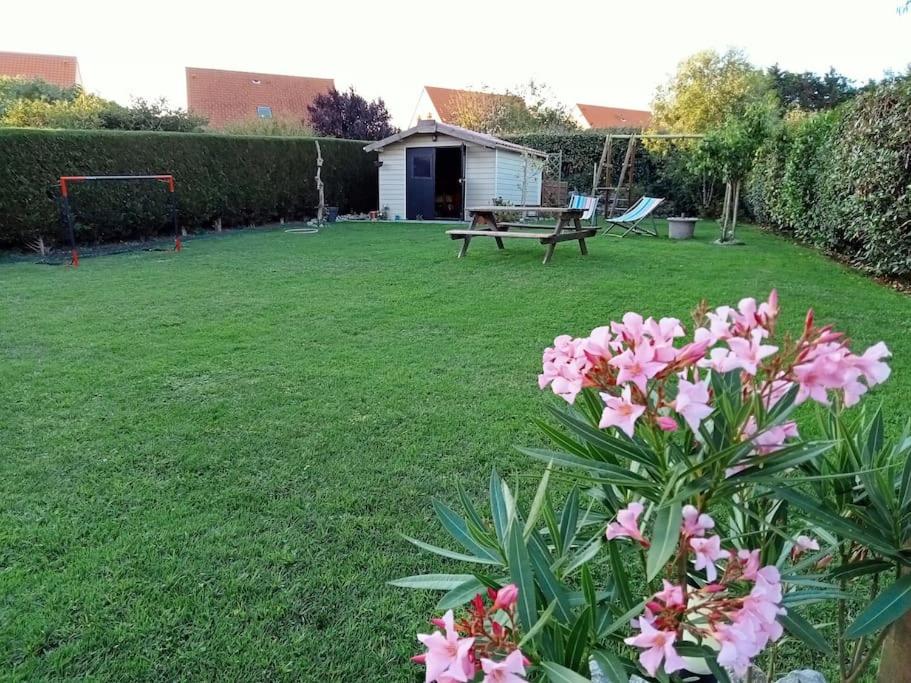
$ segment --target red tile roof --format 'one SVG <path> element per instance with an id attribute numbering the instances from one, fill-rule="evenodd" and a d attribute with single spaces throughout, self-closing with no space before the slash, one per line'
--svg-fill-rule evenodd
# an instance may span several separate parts
<path id="1" fill-rule="evenodd" d="M 609 107 L 586 104 L 576 104 L 579 110 L 592 129 L 629 128 L 647 128 L 651 121 L 651 113 L 648 111 Z"/>
<path id="2" fill-rule="evenodd" d="M 213 69 L 186 67 L 186 77 L 188 109 L 192 112 L 207 117 L 211 126 L 217 128 L 229 123 L 257 118 L 257 106 L 270 106 L 273 118 L 300 123 L 309 121 L 308 107 L 318 94 L 326 93 L 334 88 L 334 79 L 315 78 Z"/>
<path id="3" fill-rule="evenodd" d="M 442 123 L 457 124 L 457 112 L 460 105 L 466 98 L 470 98 L 492 103 L 499 99 L 510 100 L 519 100 L 518 96 L 447 88 L 431 86 L 425 86 L 425 90 Z"/>
<path id="4" fill-rule="evenodd" d="M 41 79 L 49 83 L 62 87 L 70 87 L 80 82 L 77 57 L 73 56 L 65 56 L 27 53 L 6 52 L 0 51 L 0 75 L 33 79 Z"/>

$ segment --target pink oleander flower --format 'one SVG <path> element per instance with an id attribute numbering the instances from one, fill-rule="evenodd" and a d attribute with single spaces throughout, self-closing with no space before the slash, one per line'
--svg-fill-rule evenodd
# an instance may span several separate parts
<path id="1" fill-rule="evenodd" d="M 783 448 L 787 439 L 792 438 L 797 438 L 799 434 L 796 422 L 792 421 L 768 427 L 757 435 L 757 430 L 755 418 L 751 416 L 743 427 L 743 436 L 747 439 L 752 439 L 755 449 L 755 453 L 759 455 L 767 455 Z"/>
<path id="2" fill-rule="evenodd" d="M 709 357 L 701 359 L 696 363 L 699 368 L 707 368 L 719 373 L 726 373 L 738 368 L 739 364 L 735 355 L 728 348 L 720 347 L 714 347 L 709 350 Z"/>
<path id="3" fill-rule="evenodd" d="M 656 419 L 656 423 L 659 428 L 663 431 L 668 432 L 673 432 L 677 431 L 678 427 L 678 423 L 674 418 L 667 416 L 661 416 Z"/>
<path id="4" fill-rule="evenodd" d="M 737 366 L 750 375 L 756 375 L 759 363 L 765 358 L 773 354 L 778 350 L 777 346 L 761 344 L 765 330 L 753 328 L 750 339 L 735 337 L 728 339 L 727 343 L 734 357 Z"/>
<path id="5" fill-rule="evenodd" d="M 697 433 L 701 421 L 710 415 L 713 410 L 708 404 L 709 400 L 708 380 L 693 382 L 681 379 L 678 386 L 678 392 L 674 404 L 674 410 L 682 416 L 692 431 Z"/>
<path id="6" fill-rule="evenodd" d="M 497 591 L 493 606 L 494 610 L 498 609 L 507 610 L 516 604 L 518 597 L 518 589 L 516 585 L 511 583 L 504 586 Z"/>
<path id="7" fill-rule="evenodd" d="M 685 662 L 678 654 L 674 646 L 676 638 L 676 630 L 659 630 L 653 627 L 648 621 L 640 619 L 638 623 L 640 630 L 640 634 L 624 639 L 625 644 L 645 649 L 639 656 L 640 664 L 653 677 L 664 660 L 664 671 L 669 675 L 685 667 Z"/>
<path id="8" fill-rule="evenodd" d="M 751 661 L 761 650 L 755 630 L 750 622 L 744 622 L 731 624 L 723 623 L 717 625 L 713 635 L 720 645 L 717 660 L 718 664 L 740 676 L 744 676 L 750 667 Z"/>
<path id="9" fill-rule="evenodd" d="M 795 559 L 805 552 L 810 551 L 818 551 L 820 548 L 819 544 L 817 540 L 805 535 L 798 535 L 796 539 L 791 553 L 792 559 Z"/>
<path id="10" fill-rule="evenodd" d="M 627 344 L 637 344 L 641 341 L 644 330 L 644 320 L 640 314 L 633 312 L 628 312 L 624 314 L 621 323 L 611 322 L 611 328 L 614 333 L 623 339 Z"/>
<path id="11" fill-rule="evenodd" d="M 453 610 L 448 610 L 443 616 L 442 621 L 445 634 L 435 630 L 432 634 L 418 634 L 417 638 L 428 650 L 423 656 L 426 667 L 425 683 L 445 683 L 447 677 L 453 681 L 464 683 L 470 680 L 474 676 L 475 668 L 471 660 L 471 649 L 474 643 L 475 638 L 460 638 L 455 628 Z"/>
<path id="12" fill-rule="evenodd" d="M 646 392 L 647 381 L 665 369 L 666 363 L 655 360 L 655 348 L 650 344 L 644 343 L 637 346 L 635 350 L 628 349 L 610 359 L 609 364 L 618 368 L 617 383 L 622 384 L 631 382 L 644 393 Z"/>
<path id="13" fill-rule="evenodd" d="M 704 359 L 706 353 L 711 345 L 707 340 L 700 342 L 693 342 L 678 349 L 674 358 L 674 362 L 677 367 L 683 367 L 694 364 Z"/>
<path id="14" fill-rule="evenodd" d="M 673 362 L 678 352 L 673 346 L 675 338 L 684 336 L 684 329 L 677 318 L 661 318 L 658 322 L 649 317 L 644 323 L 645 331 L 651 339 L 655 352 L 655 360 L 665 363 Z"/>
<path id="15" fill-rule="evenodd" d="M 644 413 L 646 407 L 632 403 L 630 386 L 623 389 L 620 398 L 604 392 L 600 394 L 605 406 L 599 424 L 599 428 L 615 427 L 623 431 L 630 439 L 634 434 L 636 420 Z"/>
<path id="16" fill-rule="evenodd" d="M 662 579 L 663 589 L 654 594 L 653 599 L 661 601 L 666 607 L 682 607 L 684 604 L 684 599 L 682 587 L 671 583 L 665 579 Z"/>
<path id="17" fill-rule="evenodd" d="M 715 564 L 715 560 L 727 558 L 731 555 L 727 550 L 720 549 L 721 539 L 718 535 L 705 538 L 690 538 L 689 544 L 695 555 L 693 562 L 695 570 L 700 570 L 705 569 L 707 578 L 710 583 L 714 582 L 717 578 L 717 569 Z"/>
<path id="18" fill-rule="evenodd" d="M 585 339 L 574 339 L 568 335 L 562 335 L 555 338 L 553 347 L 546 348 L 542 357 L 542 372 L 538 378 L 539 388 L 543 389 L 550 385 L 553 392 L 569 403 L 573 403 L 578 393 L 582 390 L 585 374 L 591 365 L 584 351 Z"/>
<path id="19" fill-rule="evenodd" d="M 594 363 L 601 360 L 608 360 L 612 357 L 617 345 L 614 339 L 609 326 L 603 326 L 593 329 L 590 335 L 584 340 L 583 350 L 588 360 Z"/>
<path id="20" fill-rule="evenodd" d="M 525 659 L 522 653 L 517 649 L 511 652 L 506 658 L 498 662 L 485 658 L 481 658 L 481 666 L 484 673 L 484 677 L 481 683 L 525 683 Z"/>
<path id="21" fill-rule="evenodd" d="M 683 534 L 690 537 L 703 537 L 706 531 L 714 528 L 715 524 L 714 520 L 707 513 L 700 513 L 698 509 L 692 505 L 687 505 L 683 507 L 682 516 L 683 520 L 681 529 Z"/>
<path id="22" fill-rule="evenodd" d="M 648 541 L 644 538 L 638 525 L 638 519 L 645 507 L 639 502 L 630 502 L 627 507 L 618 511 L 616 517 L 617 521 L 608 524 L 606 532 L 606 536 L 607 540 L 612 540 L 617 538 L 626 537 L 633 539 L 646 546 L 648 545 Z"/>
<path id="23" fill-rule="evenodd" d="M 742 575 L 746 580 L 755 581 L 760 568 L 760 550 L 750 550 L 742 549 L 737 552 L 737 557 L 742 566 Z"/>

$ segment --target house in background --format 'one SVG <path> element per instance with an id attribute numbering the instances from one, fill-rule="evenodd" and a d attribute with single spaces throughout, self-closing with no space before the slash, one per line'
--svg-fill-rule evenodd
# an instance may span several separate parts
<path id="1" fill-rule="evenodd" d="M 546 153 L 463 128 L 431 120 L 422 120 L 414 127 L 365 146 L 365 151 L 378 153 L 379 206 L 386 210 L 389 219 L 426 220 L 465 220 L 469 207 L 490 205 L 497 199 L 516 205 L 540 205 L 542 174 Z"/>
<path id="2" fill-rule="evenodd" d="M 0 51 L 0 75 L 30 79 L 40 79 L 46 82 L 60 87 L 67 88 L 77 85 L 83 85 L 77 58 L 72 56 L 9 52 Z"/>
<path id="3" fill-rule="evenodd" d="M 192 67 L 186 67 L 187 102 L 189 111 L 207 118 L 211 127 L 220 128 L 227 124 L 263 118 L 273 118 L 289 122 L 307 124 L 311 119 L 307 108 L 318 95 L 327 93 L 334 88 L 334 79 L 304 77 Z"/>
<path id="4" fill-rule="evenodd" d="M 490 109 L 496 106 L 499 102 L 516 103 L 524 104 L 519 96 L 430 86 L 424 86 L 410 124 L 412 127 L 422 120 L 432 120 L 448 124 L 458 124 L 459 110 L 480 109 Z"/>
<path id="5" fill-rule="evenodd" d="M 575 117 L 580 126 L 587 129 L 648 128 L 651 122 L 651 113 L 646 110 L 638 110 L 586 104 L 576 104 Z"/>

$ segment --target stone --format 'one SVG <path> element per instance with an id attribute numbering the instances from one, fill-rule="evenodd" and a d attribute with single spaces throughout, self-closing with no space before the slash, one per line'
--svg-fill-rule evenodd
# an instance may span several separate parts
<path id="1" fill-rule="evenodd" d="M 785 676 L 774 682 L 776 683 L 826 683 L 825 677 L 818 671 L 806 669 L 807 670 L 796 670 L 789 673 Z"/>

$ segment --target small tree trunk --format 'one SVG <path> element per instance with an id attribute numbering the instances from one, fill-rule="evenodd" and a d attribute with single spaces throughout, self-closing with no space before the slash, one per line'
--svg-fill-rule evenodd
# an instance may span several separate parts
<path id="1" fill-rule="evenodd" d="M 726 183 L 721 220 L 721 241 L 725 243 L 728 239 L 727 229 L 728 225 L 729 214 L 731 195 L 731 188 L 730 183 Z"/>
<path id="2" fill-rule="evenodd" d="M 730 234 L 730 238 L 733 242 L 735 238 L 736 229 L 738 213 L 739 200 L 740 180 L 736 180 L 734 183 L 733 202 L 732 211 L 732 222 Z"/>
<path id="3" fill-rule="evenodd" d="M 221 218 L 217 218 L 214 223 L 214 227 L 217 233 L 218 232 L 222 232 L 222 220 Z"/>
<path id="4" fill-rule="evenodd" d="M 911 610 L 891 625 L 888 634 L 884 640 L 877 678 L 878 683 L 911 683 Z M 908 574 L 910 570 L 906 566 L 901 573 Z"/>

